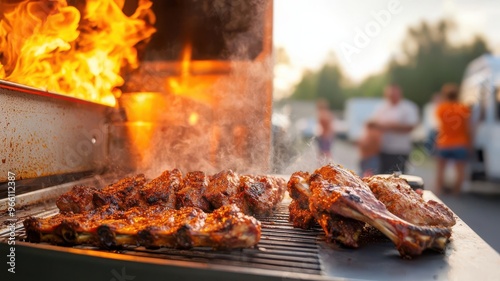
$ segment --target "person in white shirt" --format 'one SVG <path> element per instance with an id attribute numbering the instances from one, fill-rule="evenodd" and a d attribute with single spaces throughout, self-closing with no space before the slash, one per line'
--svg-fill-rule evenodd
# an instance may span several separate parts
<path id="1" fill-rule="evenodd" d="M 436 109 L 442 101 L 442 97 L 440 92 L 434 94 L 429 103 L 424 107 L 423 112 L 423 124 L 424 130 L 427 134 L 424 146 L 428 153 L 434 155 L 436 154 L 436 146 L 435 144 L 437 139 L 438 131 L 438 120 L 436 114 Z"/>
<path id="2" fill-rule="evenodd" d="M 390 174 L 397 171 L 405 173 L 407 160 L 412 149 L 412 142 L 410 133 L 418 123 L 419 119 L 418 109 L 416 105 L 412 102 L 403 98 L 401 89 L 398 85 L 392 84 L 386 87 L 384 91 L 385 101 L 376 110 L 372 119 L 382 132 L 382 138 L 380 152 L 380 172 Z"/>

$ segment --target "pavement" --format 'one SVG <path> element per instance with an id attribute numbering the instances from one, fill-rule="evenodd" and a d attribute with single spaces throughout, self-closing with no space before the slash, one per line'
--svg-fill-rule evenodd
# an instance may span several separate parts
<path id="1" fill-rule="evenodd" d="M 438 197 L 496 251 L 500 253 L 500 223 L 497 219 L 500 212 L 500 183 L 479 181 L 465 183 L 461 194 L 457 196 L 444 193 Z M 408 170 L 408 174 L 419 176 L 423 178 L 425 183 L 425 190 L 435 191 L 435 161 L 432 156 L 427 155 L 420 150 L 416 149 L 410 158 L 411 165 Z M 284 172 L 289 174 L 296 170 L 312 171 L 324 163 L 318 162 L 315 143 L 311 142 L 302 144 L 298 150 L 298 154 Z M 356 146 L 348 142 L 342 140 L 338 140 L 334 143 L 333 150 L 334 162 L 341 164 L 347 168 L 358 171 L 358 164 L 359 158 Z M 450 166 L 445 178 L 449 181 L 453 179 L 453 171 Z"/>

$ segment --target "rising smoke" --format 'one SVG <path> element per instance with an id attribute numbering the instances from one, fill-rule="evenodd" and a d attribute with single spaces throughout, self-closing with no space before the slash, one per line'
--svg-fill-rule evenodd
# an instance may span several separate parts
<path id="1" fill-rule="evenodd" d="M 189 76 L 179 80 L 188 84 L 193 81 L 193 87 L 181 94 L 173 93 L 166 85 L 166 79 L 170 76 L 178 76 L 182 74 L 181 61 L 171 61 L 151 60 L 143 63 L 138 71 L 130 75 L 127 90 L 135 92 L 156 92 L 154 102 L 156 109 L 147 110 L 149 116 L 130 117 L 139 108 L 133 105 L 126 109 L 128 117 L 127 122 L 114 124 L 114 141 L 122 151 L 129 152 L 126 158 L 113 160 L 117 167 L 127 166 L 140 172 L 146 171 L 148 175 L 156 176 L 166 169 L 179 168 L 184 171 L 201 170 L 212 173 L 225 169 L 231 169 L 241 173 L 267 173 L 272 171 L 271 123 L 272 105 L 272 84 L 273 68 L 271 30 L 272 20 L 271 1 L 260 0 L 244 1 L 225 0 L 197 1 L 188 1 L 190 5 L 201 5 L 202 16 L 215 17 L 220 24 L 218 32 L 224 41 L 224 49 L 210 65 L 211 69 L 198 69 L 202 63 L 195 61 L 191 63 Z M 200 85 L 204 85 L 202 96 L 195 94 L 199 89 Z M 123 100 L 128 99 L 127 94 L 123 94 Z M 151 122 L 151 128 L 143 122 Z M 195 47 L 192 54 L 198 53 Z M 181 52 L 178 57 L 182 58 Z"/>

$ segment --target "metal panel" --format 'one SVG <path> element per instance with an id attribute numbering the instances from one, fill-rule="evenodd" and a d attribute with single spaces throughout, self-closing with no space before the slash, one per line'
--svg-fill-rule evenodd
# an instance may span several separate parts
<path id="1" fill-rule="evenodd" d="M 63 96 L 0 80 L 0 182 L 6 182 L 9 171 L 16 173 L 16 180 L 103 169 L 107 155 L 107 142 L 106 111 L 111 108 L 105 106 L 69 97 Z"/>

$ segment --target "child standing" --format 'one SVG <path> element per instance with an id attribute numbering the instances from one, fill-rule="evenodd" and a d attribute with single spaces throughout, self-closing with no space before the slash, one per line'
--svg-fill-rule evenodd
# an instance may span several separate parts
<path id="1" fill-rule="evenodd" d="M 374 121 L 370 121 L 365 124 L 365 126 L 363 134 L 360 139 L 358 144 L 361 158 L 360 165 L 361 171 L 360 176 L 365 177 L 374 175 L 379 173 L 380 165 L 380 159 L 379 155 L 380 151 L 381 135 L 381 130 Z"/>

